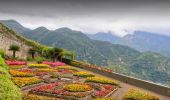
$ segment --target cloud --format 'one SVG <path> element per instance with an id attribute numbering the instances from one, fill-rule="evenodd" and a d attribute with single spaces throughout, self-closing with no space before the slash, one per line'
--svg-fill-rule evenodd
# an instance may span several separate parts
<path id="1" fill-rule="evenodd" d="M 32 29 L 36 28 L 40 26 L 44 26 L 52 30 L 62 27 L 68 27 L 72 29 L 81 31 L 87 33 L 93 34 L 97 32 L 106 32 L 111 31 L 115 34 L 119 36 L 124 36 L 124 35 L 133 33 L 133 31 L 137 30 L 141 30 L 151 32 L 168 35 L 170 35 L 170 13 L 168 13 L 170 9 L 169 2 L 160 2 L 152 0 L 149 2 L 143 1 L 145 2 L 136 2 L 132 0 L 128 0 L 128 2 L 122 2 L 124 1 L 119 2 L 99 1 L 97 2 L 92 0 L 91 2 L 55 2 L 55 0 L 51 0 L 54 2 L 43 2 L 45 1 L 40 2 L 36 1 L 37 2 L 28 2 L 30 1 L 24 2 L 1 2 L 0 7 L 0 20 L 10 19 L 14 19 L 18 21 L 23 25 Z M 79 0 L 74 0 L 77 1 Z"/>

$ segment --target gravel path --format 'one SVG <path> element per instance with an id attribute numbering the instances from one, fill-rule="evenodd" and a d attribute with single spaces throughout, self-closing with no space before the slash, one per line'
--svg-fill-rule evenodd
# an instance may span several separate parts
<path id="1" fill-rule="evenodd" d="M 123 95 L 130 89 L 134 88 L 143 90 L 152 94 L 158 97 L 159 97 L 160 100 L 170 100 L 170 97 L 164 96 L 153 92 L 145 89 L 139 88 L 129 84 L 120 82 L 121 89 L 120 87 L 111 97 L 115 98 L 119 100 L 122 100 Z M 105 77 L 106 76 L 104 76 L 100 74 L 99 74 L 89 71 L 75 67 L 81 71 L 86 71 L 94 74 L 101 77 Z M 107 78 L 111 79 L 113 78 L 106 77 Z"/>

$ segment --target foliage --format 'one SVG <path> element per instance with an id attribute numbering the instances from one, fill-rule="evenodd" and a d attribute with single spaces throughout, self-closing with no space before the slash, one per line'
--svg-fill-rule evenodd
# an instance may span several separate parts
<path id="1" fill-rule="evenodd" d="M 29 85 L 36 84 L 42 82 L 42 80 L 34 77 L 22 77 L 24 78 L 18 77 L 14 77 L 16 78 L 12 78 L 15 84 L 19 87 L 23 87 Z"/>
<path id="2" fill-rule="evenodd" d="M 77 69 L 71 66 L 58 66 L 57 69 L 65 69 L 77 71 Z"/>
<path id="3" fill-rule="evenodd" d="M 34 59 L 35 54 L 37 51 L 37 49 L 35 48 L 30 48 L 28 51 L 28 52 L 32 57 Z"/>
<path id="4" fill-rule="evenodd" d="M 24 94 L 22 99 L 25 100 L 61 100 L 53 97 L 42 96 L 33 94 L 32 94 Z"/>
<path id="5" fill-rule="evenodd" d="M 9 50 L 12 51 L 13 51 L 13 58 L 15 58 L 15 54 L 16 55 L 15 53 L 18 51 L 20 51 L 20 47 L 18 45 L 14 44 L 12 44 L 11 46 L 10 44 Z"/>
<path id="6" fill-rule="evenodd" d="M 4 62 L 4 61 L 0 55 L 0 71 L 4 73 L 5 74 L 0 74 L 0 100 L 13 100 L 13 99 L 17 100 L 21 100 L 21 94 L 18 88 L 17 89 L 17 85 L 16 87 L 12 81 L 11 82 L 10 76 L 7 70 L 8 69 Z"/>
<path id="7" fill-rule="evenodd" d="M 92 82 L 97 83 L 108 84 L 115 85 L 119 85 L 117 81 L 115 80 L 111 80 L 106 78 L 98 77 L 88 77 L 86 80 L 86 82 Z"/>
<path id="8" fill-rule="evenodd" d="M 39 57 L 35 57 L 35 61 L 38 63 L 43 63 L 41 62 L 45 61 L 45 58 L 38 56 Z"/>
<path id="9" fill-rule="evenodd" d="M 5 53 L 1 48 L 0 50 L 0 54 L 2 58 L 5 58 Z"/>
<path id="10" fill-rule="evenodd" d="M 27 72 L 23 72 L 15 70 L 10 70 L 9 73 L 14 77 L 31 77 L 35 75 L 32 73 Z"/>
<path id="11" fill-rule="evenodd" d="M 51 68 L 41 68 L 36 70 L 38 72 L 53 72 L 57 71 Z"/>
<path id="12" fill-rule="evenodd" d="M 42 64 L 29 64 L 28 67 L 31 68 L 48 68 L 49 66 L 50 65 Z"/>
<path id="13" fill-rule="evenodd" d="M 84 92 L 92 90 L 92 87 L 86 84 L 80 84 L 74 83 L 76 84 L 70 84 L 65 86 L 64 89 L 71 92 Z"/>
<path id="14" fill-rule="evenodd" d="M 123 100 L 159 100 L 159 98 L 150 94 L 140 90 L 131 89 L 124 95 Z"/>
<path id="15" fill-rule="evenodd" d="M 85 77 L 92 77 L 96 76 L 88 72 L 82 71 L 80 72 L 76 72 L 73 74 L 74 76 Z"/>

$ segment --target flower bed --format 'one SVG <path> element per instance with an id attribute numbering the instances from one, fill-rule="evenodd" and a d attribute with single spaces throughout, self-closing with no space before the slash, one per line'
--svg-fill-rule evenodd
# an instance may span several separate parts
<path id="1" fill-rule="evenodd" d="M 85 77 L 92 77 L 96 76 L 92 74 L 84 71 L 80 72 L 77 72 L 73 74 L 74 76 Z"/>
<path id="2" fill-rule="evenodd" d="M 150 94 L 143 91 L 134 89 L 131 89 L 124 95 L 123 100 L 159 100 L 159 98 Z"/>
<path id="3" fill-rule="evenodd" d="M 48 75 L 48 72 L 37 72 L 36 75 L 39 76 L 43 76 Z"/>
<path id="4" fill-rule="evenodd" d="M 76 66 L 89 67 L 95 69 L 104 71 L 108 72 L 112 72 L 112 69 L 106 68 L 99 66 L 94 65 L 83 62 L 79 61 L 73 61 L 69 63 L 72 64 L 70 65 Z"/>
<path id="5" fill-rule="evenodd" d="M 31 89 L 31 91 L 38 92 L 52 92 L 56 87 L 57 86 L 62 84 L 58 82 L 54 82 L 56 83 L 51 83 L 47 85 L 42 85 L 35 88 Z"/>
<path id="6" fill-rule="evenodd" d="M 48 68 L 50 66 L 46 64 L 29 64 L 29 66 L 28 64 L 29 68 Z"/>
<path id="7" fill-rule="evenodd" d="M 31 77 L 23 77 L 25 78 L 18 77 L 14 77 L 16 78 L 12 78 L 15 84 L 19 87 L 23 87 L 29 85 L 36 84 L 42 82 L 42 80 L 37 78 Z"/>
<path id="8" fill-rule="evenodd" d="M 104 88 L 102 90 L 95 92 L 94 91 L 93 97 L 97 98 L 101 98 L 106 96 L 114 90 L 116 88 L 112 88 L 114 87 L 110 85 L 100 85 Z"/>
<path id="9" fill-rule="evenodd" d="M 57 71 L 61 74 L 67 74 L 75 72 L 72 70 L 65 69 L 61 69 Z"/>
<path id="10" fill-rule="evenodd" d="M 41 69 L 37 69 L 36 72 L 55 72 L 57 70 L 50 68 L 39 68 Z"/>
<path id="11" fill-rule="evenodd" d="M 70 84 L 65 86 L 64 89 L 65 90 L 69 91 L 70 92 L 84 92 L 92 90 L 92 87 L 86 84 L 81 84 L 75 83 L 77 84 Z"/>
<path id="12" fill-rule="evenodd" d="M 6 61 L 6 64 L 9 65 L 26 65 L 28 63 L 24 61 Z"/>
<path id="13" fill-rule="evenodd" d="M 114 98 L 94 98 L 96 99 L 92 99 L 95 100 L 118 100 Z"/>
<path id="14" fill-rule="evenodd" d="M 87 96 L 87 93 L 77 92 L 67 92 L 69 91 L 63 93 L 64 96 L 69 96 L 78 98 L 82 98 Z M 73 98 L 73 100 L 74 100 L 74 99 Z"/>
<path id="15" fill-rule="evenodd" d="M 33 73 L 23 72 L 15 70 L 10 70 L 9 73 L 14 77 L 31 77 L 35 75 Z"/>
<path id="16" fill-rule="evenodd" d="M 35 71 L 33 69 L 25 68 L 23 69 L 19 69 L 18 71 L 30 73 L 33 73 Z"/>
<path id="17" fill-rule="evenodd" d="M 23 65 L 10 65 L 9 68 L 12 69 L 18 69 L 25 68 L 25 66 Z"/>
<path id="18" fill-rule="evenodd" d="M 31 94 L 24 94 L 22 98 L 22 100 L 60 100 L 62 99 L 51 97 L 43 96 Z"/>
<path id="19" fill-rule="evenodd" d="M 104 78 L 100 77 L 88 77 L 85 82 L 92 82 L 97 83 L 108 84 L 115 85 L 119 85 L 117 81 Z"/>
<path id="20" fill-rule="evenodd" d="M 46 64 L 52 66 L 65 66 L 66 64 L 62 62 L 52 62 L 44 61 L 43 64 Z"/>
<path id="21" fill-rule="evenodd" d="M 77 71 L 77 69 L 73 67 L 69 66 L 58 66 L 57 69 L 65 69 Z"/>

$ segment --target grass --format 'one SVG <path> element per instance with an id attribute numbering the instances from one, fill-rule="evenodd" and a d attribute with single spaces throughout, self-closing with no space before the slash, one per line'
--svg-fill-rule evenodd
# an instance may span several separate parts
<path id="1" fill-rule="evenodd" d="M 1 56 L 0 54 L 0 73 L 1 71 L 0 78 L 0 100 L 22 100 L 20 90 L 19 92 L 19 88 L 15 85 L 14 84 L 10 78 L 11 78 L 9 72 L 8 74 L 8 69 L 4 62 L 4 61 Z"/>

